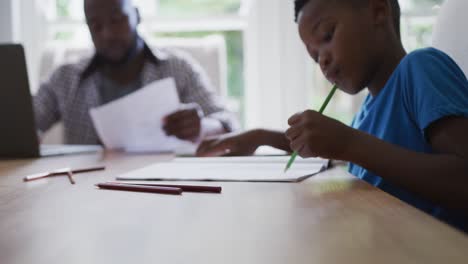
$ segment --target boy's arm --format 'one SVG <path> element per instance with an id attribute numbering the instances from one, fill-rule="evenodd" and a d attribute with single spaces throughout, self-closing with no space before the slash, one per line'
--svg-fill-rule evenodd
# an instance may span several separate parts
<path id="1" fill-rule="evenodd" d="M 468 119 L 459 117 L 448 117 L 435 122 L 427 130 L 428 140 L 437 154 L 428 154 L 411 151 L 383 141 L 375 137 L 356 130 L 349 146 L 344 153 L 344 158 L 367 169 L 391 182 L 404 188 L 439 205 L 461 211 L 468 215 Z"/>
<path id="2" fill-rule="evenodd" d="M 288 152 L 292 152 L 290 146 L 289 147 L 289 142 L 285 136 L 284 132 L 262 129 L 261 128 L 253 131 L 256 131 L 259 144 L 259 146 L 268 146 Z"/>
<path id="3" fill-rule="evenodd" d="M 239 156 L 248 155 L 252 155 L 259 146 L 265 145 L 290 152 L 289 142 L 286 138 L 283 132 L 261 129 L 254 129 L 238 134 L 225 135 L 207 140 L 201 143 L 197 151 L 197 156 L 209 156 L 232 155 Z"/>

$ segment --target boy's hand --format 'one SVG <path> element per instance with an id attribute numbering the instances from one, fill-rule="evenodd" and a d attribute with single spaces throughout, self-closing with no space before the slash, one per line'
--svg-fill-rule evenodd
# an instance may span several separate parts
<path id="1" fill-rule="evenodd" d="M 203 141 L 199 146 L 197 150 L 196 155 L 200 157 L 219 156 L 245 156 L 252 155 L 259 146 L 255 131 L 249 131 L 239 134 L 228 134 L 214 138 Z"/>
<path id="2" fill-rule="evenodd" d="M 171 135 L 183 140 L 187 140 L 196 141 L 200 135 L 201 131 L 201 120 L 203 116 L 202 112 L 200 108 L 197 104 L 186 104 L 178 111 L 169 115 L 164 118 L 164 124 L 163 128 L 167 135 L 171 136 Z"/>
<path id="3" fill-rule="evenodd" d="M 308 110 L 304 112 L 297 114 L 291 117 L 288 122 L 291 127 L 286 131 L 286 136 L 290 142 L 291 149 L 298 152 L 301 157 L 320 157 L 330 159 L 346 160 L 346 152 L 348 151 L 353 140 L 355 130 L 333 119 L 327 117 L 315 111 Z"/>

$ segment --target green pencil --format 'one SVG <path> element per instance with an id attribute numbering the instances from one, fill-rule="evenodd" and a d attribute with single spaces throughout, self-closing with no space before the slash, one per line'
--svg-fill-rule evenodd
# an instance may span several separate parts
<path id="1" fill-rule="evenodd" d="M 336 91 L 338 88 L 339 87 L 335 84 L 322 105 L 319 111 L 320 114 L 322 114 L 325 109 Z M 291 166 L 296 158 L 298 154 L 295 150 L 291 156 L 285 168 L 284 172 L 286 172 Z"/>

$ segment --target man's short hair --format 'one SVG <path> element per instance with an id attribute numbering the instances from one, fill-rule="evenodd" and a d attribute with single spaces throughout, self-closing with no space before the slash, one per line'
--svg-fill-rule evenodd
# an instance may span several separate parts
<path id="1" fill-rule="evenodd" d="M 401 11 L 400 6 L 398 0 L 387 0 L 389 3 L 391 7 L 393 19 L 394 26 L 398 36 L 400 36 L 400 21 Z M 295 3 L 295 21 L 297 22 L 299 14 L 304 7 L 310 0 L 295 0 L 294 5 Z M 361 2 L 366 1 L 368 0 L 351 0 L 355 2 Z M 352 1 L 350 0 L 339 0 L 342 1 Z"/>

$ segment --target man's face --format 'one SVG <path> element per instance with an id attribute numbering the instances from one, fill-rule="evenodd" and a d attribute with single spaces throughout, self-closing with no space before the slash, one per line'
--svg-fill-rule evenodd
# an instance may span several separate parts
<path id="1" fill-rule="evenodd" d="M 374 52 L 375 48 L 373 44 L 373 30 L 369 12 L 366 7 L 352 7 L 339 1 L 319 0 L 311 0 L 304 8 L 299 18 L 298 24 L 300 36 L 310 55 L 320 66 L 323 73 L 330 82 L 338 85 L 340 89 L 350 94 L 356 94 L 366 87 L 372 79 L 374 74 Z"/>
<path id="2" fill-rule="evenodd" d="M 106 60 L 113 63 L 118 63 L 124 60 L 134 45 L 137 37 L 136 29 L 139 22 L 139 18 L 137 10 L 132 5 L 130 0 L 85 0 L 85 12 L 87 24 L 98 55 L 102 57 Z"/>

